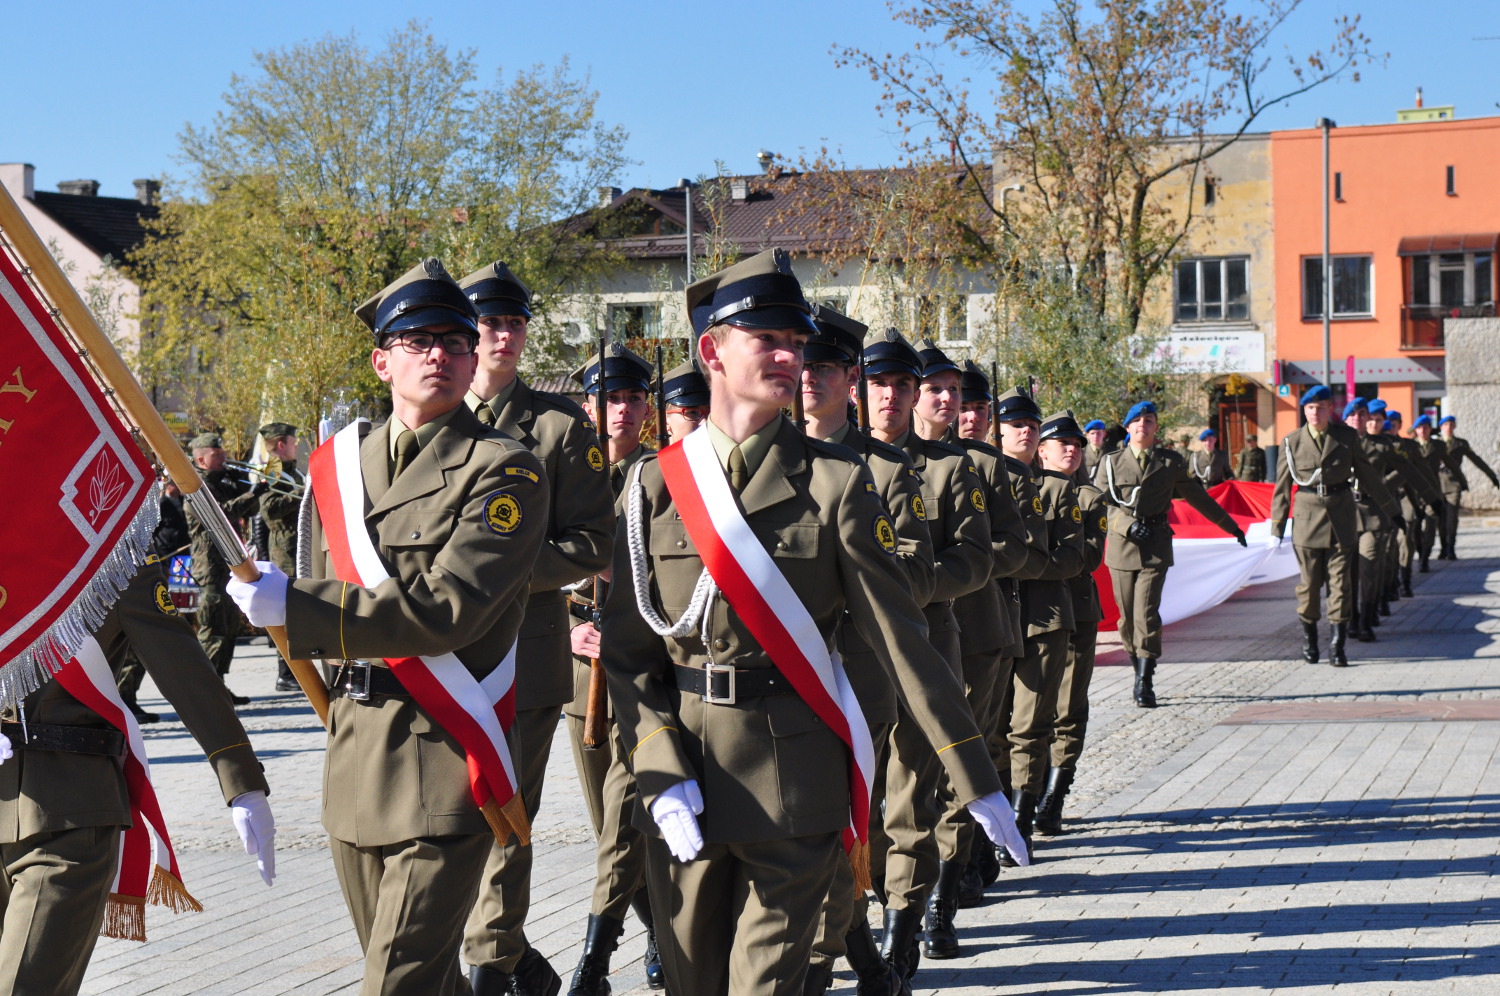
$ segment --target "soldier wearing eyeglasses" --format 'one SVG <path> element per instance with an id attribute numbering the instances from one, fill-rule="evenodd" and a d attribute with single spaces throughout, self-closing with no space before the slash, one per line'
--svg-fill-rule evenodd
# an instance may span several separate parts
<path id="1" fill-rule="evenodd" d="M 511 735 L 520 759 L 518 776 L 530 819 L 535 820 L 542 798 L 547 763 L 561 710 L 573 695 L 568 608 L 563 590 L 607 566 L 612 549 L 614 522 L 613 503 L 595 434 L 580 406 L 566 397 L 533 389 L 517 373 L 528 338 L 531 296 L 528 288 L 502 260 L 471 273 L 458 282 L 478 314 L 477 364 L 464 402 L 480 421 L 527 447 L 542 463 L 551 486 L 545 539 L 532 574 L 517 650 L 516 679 L 516 720 Z M 495 842 L 487 862 L 484 883 L 466 929 L 464 952 L 476 996 L 501 992 L 548 993 L 560 980 L 552 966 L 527 941 L 524 928 L 530 905 L 531 847 Z"/>

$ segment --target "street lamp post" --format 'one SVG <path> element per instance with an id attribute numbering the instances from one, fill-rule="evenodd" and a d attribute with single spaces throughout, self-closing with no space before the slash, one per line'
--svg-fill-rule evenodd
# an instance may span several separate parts
<path id="1" fill-rule="evenodd" d="M 1325 117 L 1318 119 L 1316 125 L 1322 132 L 1322 322 L 1323 348 L 1323 383 L 1332 388 L 1331 337 L 1331 316 L 1333 297 L 1333 275 L 1331 271 L 1330 228 L 1330 131 L 1337 126 L 1333 120 Z M 1353 396 L 1353 384 L 1346 384 L 1345 398 Z"/>

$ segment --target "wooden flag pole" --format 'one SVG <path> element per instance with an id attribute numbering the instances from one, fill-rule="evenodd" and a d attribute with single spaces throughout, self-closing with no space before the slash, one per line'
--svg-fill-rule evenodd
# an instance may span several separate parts
<path id="1" fill-rule="evenodd" d="M 210 492 L 206 491 L 196 469 L 161 416 L 7 190 L 0 186 L 0 225 L 25 266 L 55 307 L 121 406 L 205 524 L 234 576 L 245 583 L 257 580 L 260 574 Z M 291 659 L 284 626 L 266 628 L 326 728 L 329 694 L 318 670 L 312 661 Z"/>

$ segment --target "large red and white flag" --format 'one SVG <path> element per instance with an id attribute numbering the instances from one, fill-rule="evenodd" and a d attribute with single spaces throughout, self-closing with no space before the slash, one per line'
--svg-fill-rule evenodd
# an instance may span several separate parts
<path id="1" fill-rule="evenodd" d="M 77 350 L 7 250 L 0 250 L 0 481 L 6 482 L 7 502 L 0 530 L 5 558 L 0 565 L 0 709 L 18 702 L 70 660 L 104 617 L 145 556 L 158 513 L 151 466 L 83 362 Z"/>

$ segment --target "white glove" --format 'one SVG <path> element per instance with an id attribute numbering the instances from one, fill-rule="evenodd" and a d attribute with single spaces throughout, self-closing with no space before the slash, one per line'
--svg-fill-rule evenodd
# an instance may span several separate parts
<path id="1" fill-rule="evenodd" d="M 4 734 L 0 734 L 0 764 L 13 757 L 14 753 L 10 738 Z"/>
<path id="2" fill-rule="evenodd" d="M 651 814 L 672 853 L 679 861 L 686 862 L 693 860 L 703 848 L 703 838 L 695 815 L 703 812 L 704 806 L 697 780 L 690 779 L 678 783 L 661 793 L 651 806 Z"/>
<path id="3" fill-rule="evenodd" d="M 967 807 L 970 813 L 992 842 L 1005 848 L 1017 865 L 1030 865 L 1030 858 L 1025 840 L 1016 826 L 1016 814 L 1003 792 L 995 792 L 970 802 Z"/>
<path id="4" fill-rule="evenodd" d="M 252 584 L 231 578 L 226 586 L 226 592 L 236 603 L 253 625 L 257 627 L 284 626 L 286 621 L 286 597 L 289 578 L 274 563 L 256 560 L 255 564 L 262 576 Z"/>
<path id="5" fill-rule="evenodd" d="M 1266 549 L 1274 551 L 1279 549 L 1284 544 L 1284 536 L 1276 536 L 1272 535 L 1267 537 L 1266 545 Z"/>
<path id="6" fill-rule="evenodd" d="M 275 874 L 275 821 L 264 792 L 259 789 L 236 796 L 231 803 L 233 822 L 248 855 L 256 856 L 258 869 L 263 880 L 268 886 L 272 884 Z"/>

